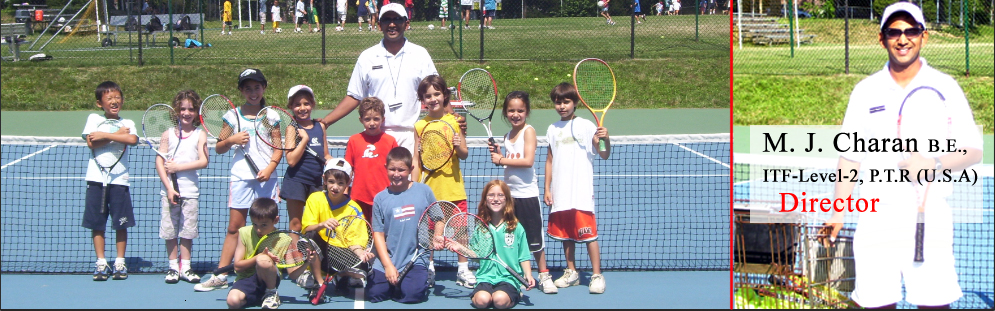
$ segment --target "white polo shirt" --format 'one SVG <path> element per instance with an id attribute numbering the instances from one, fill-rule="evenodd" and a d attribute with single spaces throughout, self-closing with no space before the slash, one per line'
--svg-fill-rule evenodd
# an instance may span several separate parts
<path id="1" fill-rule="evenodd" d="M 924 59 L 919 59 L 923 62 L 920 71 L 904 89 L 898 85 L 891 76 L 887 65 L 880 71 L 859 82 L 852 91 L 841 129 L 843 133 L 857 132 L 857 136 L 866 140 L 872 138 L 896 138 L 899 107 L 909 91 L 921 86 L 930 86 L 942 93 L 946 99 L 946 106 L 952 120 L 951 138 L 956 138 L 957 149 L 968 147 L 982 149 L 982 138 L 974 120 L 970 107 L 962 90 L 953 78 L 929 66 Z M 904 204 L 901 202 L 911 200 L 912 205 L 916 205 L 914 191 L 907 183 L 885 182 L 865 182 L 860 188 L 862 196 L 881 198 L 882 203 Z M 901 154 L 893 152 L 851 152 L 840 153 L 846 159 L 861 163 L 861 175 L 866 181 L 869 175 L 868 169 L 897 169 L 897 163 L 902 160 Z M 942 199 L 952 192 L 952 183 L 934 183 L 929 191 L 929 198 Z M 853 146 L 849 139 L 840 138 L 840 146 Z"/>
<path id="2" fill-rule="evenodd" d="M 348 86 L 347 95 L 358 100 L 371 96 L 376 96 L 384 102 L 386 114 L 383 128 L 399 128 L 407 130 L 413 130 L 415 122 L 419 119 L 420 105 L 417 96 L 417 88 L 422 79 L 430 75 L 438 74 L 437 70 L 431 57 L 425 48 L 407 40 L 397 55 L 391 54 L 386 50 L 382 42 L 369 48 L 362 52 L 357 61 Z"/>

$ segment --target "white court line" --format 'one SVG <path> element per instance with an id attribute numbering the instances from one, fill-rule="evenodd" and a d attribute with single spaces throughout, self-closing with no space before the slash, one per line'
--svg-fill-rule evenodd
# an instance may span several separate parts
<path id="1" fill-rule="evenodd" d="M 356 298 L 354 301 L 354 309 L 365 309 L 365 288 L 361 287 L 355 289 L 354 293 L 354 297 Z"/>
<path id="2" fill-rule="evenodd" d="M 727 168 L 731 166 L 718 160 L 701 153 L 677 143 L 672 143 L 675 145 L 681 148 L 700 156 L 719 164 Z"/>
<path id="3" fill-rule="evenodd" d="M 58 145 L 50 145 L 40 150 L 13 161 L 7 164 L 0 166 L 0 170 L 7 168 L 7 167 L 20 162 L 24 160 L 46 151 Z"/>

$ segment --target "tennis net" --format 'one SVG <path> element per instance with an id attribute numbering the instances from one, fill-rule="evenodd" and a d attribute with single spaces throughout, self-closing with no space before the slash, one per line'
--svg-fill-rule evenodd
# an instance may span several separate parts
<path id="1" fill-rule="evenodd" d="M 993 305 L 995 272 L 995 204 L 995 173 L 992 165 L 976 165 L 971 168 L 978 173 L 978 181 L 976 185 L 954 183 L 952 195 L 948 196 L 947 200 L 953 211 L 954 223 L 954 247 L 955 267 L 964 296 L 952 306 L 959 308 L 979 308 L 991 309 Z M 809 158 L 745 154 L 735 153 L 734 157 L 733 178 L 733 200 L 736 205 L 748 205 L 754 208 L 780 208 L 780 192 L 800 194 L 804 190 L 807 198 L 833 198 L 833 184 L 829 182 L 818 183 L 786 182 L 761 182 L 763 173 L 758 172 L 767 169 L 793 169 L 796 175 L 798 169 L 805 169 L 805 173 L 835 173 L 837 158 Z M 806 215 L 814 217 L 809 225 L 822 225 L 818 219 L 827 219 L 830 214 L 821 212 Z M 845 228 L 854 229 L 856 213 L 848 213 Z M 853 197 L 860 198 L 860 186 L 855 189 Z"/>
<path id="2" fill-rule="evenodd" d="M 729 172 L 730 145 L 728 133 L 699 135 L 624 136 L 612 137 L 612 154 L 609 160 L 595 160 L 595 186 L 602 268 L 613 270 L 727 270 L 729 266 Z M 92 273 L 95 257 L 89 230 L 81 227 L 83 210 L 86 164 L 91 152 L 80 137 L 42 137 L 2 136 L 2 166 L 0 170 L 2 193 L 2 271 L 22 273 Z M 166 272 L 168 265 L 163 240 L 159 238 L 160 204 L 160 182 L 154 168 L 155 152 L 141 144 L 129 148 L 131 192 L 137 226 L 130 229 L 126 259 L 130 272 L 143 273 Z M 227 194 L 231 154 L 216 155 L 211 142 L 210 161 L 207 168 L 200 170 L 199 237 L 194 240 L 192 268 L 202 273 L 215 268 L 228 222 Z M 471 212 L 475 212 L 483 186 L 488 180 L 503 178 L 503 169 L 492 164 L 483 138 L 470 138 L 470 157 L 461 163 Z M 545 237 L 549 267 L 556 269 L 565 267 L 562 245 Z M 544 180 L 546 141 L 540 136 L 535 166 L 541 190 Z M 330 155 L 340 157 L 344 155 L 346 138 L 329 138 Z M 436 255 L 436 264 L 443 267 L 456 267 L 456 258 L 450 251 Z M 585 247 L 577 247 L 578 268 L 590 268 Z M 112 230 L 107 230 L 107 258 L 115 256 Z M 281 178 L 287 168 L 284 160 L 276 171 Z M 281 219 L 287 219 L 285 203 L 281 202 Z M 544 225 L 549 209 L 544 207 Z M 288 226 L 285 220 L 278 227 Z"/>

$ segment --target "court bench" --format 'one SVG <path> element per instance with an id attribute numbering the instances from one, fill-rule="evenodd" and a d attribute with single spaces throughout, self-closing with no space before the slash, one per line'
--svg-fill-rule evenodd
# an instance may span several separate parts
<path id="1" fill-rule="evenodd" d="M 33 29 L 37 29 L 40 30 L 49 25 L 53 20 L 57 20 L 60 16 L 67 20 L 71 18 L 75 12 L 64 12 L 60 15 L 59 13 L 62 9 L 20 9 L 15 11 L 15 22 L 24 23 Z M 56 23 L 51 25 L 53 30 L 65 26 L 64 23 Z M 41 11 L 41 20 L 38 19 L 37 11 Z M 41 25 L 40 27 L 36 25 Z"/>
<path id="2" fill-rule="evenodd" d="M 786 44 L 791 42 L 791 36 L 787 34 L 780 35 L 765 35 L 757 36 L 753 37 L 753 43 L 760 45 L 765 45 L 769 46 L 775 44 Z M 813 43 L 814 39 L 817 36 L 813 34 L 800 34 L 794 39 L 802 44 L 809 44 Z"/>
<path id="3" fill-rule="evenodd" d="M 171 28 L 180 23 L 183 17 L 189 17 L 190 21 L 191 30 L 172 30 L 172 34 L 185 34 L 188 40 L 198 33 L 202 23 L 202 14 L 173 14 L 173 21 L 169 21 L 169 14 L 158 14 L 155 15 L 110 16 L 107 30 L 99 32 L 102 34 L 110 36 L 102 42 L 102 46 L 112 46 L 118 44 L 118 34 L 140 34 L 145 36 L 146 45 L 151 46 L 155 45 L 157 40 L 157 36 L 161 34 L 169 35 Z M 163 25 L 163 30 L 148 31 L 146 27 L 154 16 L 158 17 Z M 127 30 L 129 17 L 134 19 L 137 23 L 138 30 Z M 168 42 L 170 38 L 168 38 L 164 41 Z"/>
<path id="4" fill-rule="evenodd" d="M 10 23 L 8 24 L 0 24 L 0 38 L 2 38 L 2 45 L 7 45 L 9 50 L 13 55 L 12 57 L 13 61 L 20 61 L 20 52 L 19 48 L 20 44 L 27 41 L 21 36 L 26 36 L 28 33 L 28 29 L 26 23 Z"/>

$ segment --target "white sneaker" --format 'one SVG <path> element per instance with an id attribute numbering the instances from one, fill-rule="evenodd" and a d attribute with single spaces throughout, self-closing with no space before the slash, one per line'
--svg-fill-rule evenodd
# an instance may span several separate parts
<path id="1" fill-rule="evenodd" d="M 178 271 L 174 269 L 170 269 L 166 274 L 165 279 L 165 283 L 170 284 L 174 284 L 178 282 L 180 277 Z"/>
<path id="2" fill-rule="evenodd" d="M 221 31 L 221 35 L 225 35 L 225 31 Z"/>
<path id="3" fill-rule="evenodd" d="M 591 278 L 589 286 L 589 292 L 592 294 L 600 294 L 604 293 L 605 289 L 605 282 L 604 278 L 602 274 L 594 274 Z"/>
<path id="4" fill-rule="evenodd" d="M 230 31 L 229 30 L 228 35 L 232 35 L 232 32 Z"/>
<path id="5" fill-rule="evenodd" d="M 299 275 L 295 282 L 298 286 L 304 289 L 310 289 L 317 286 L 316 280 L 312 277 L 312 273 L 308 270 L 306 270 Z"/>
<path id="6" fill-rule="evenodd" d="M 278 309 L 281 303 L 280 298 L 276 289 L 272 289 L 270 290 L 266 290 L 261 307 L 263 309 Z"/>
<path id="7" fill-rule="evenodd" d="M 218 289 L 223 289 L 228 288 L 227 275 L 211 275 L 207 280 L 194 286 L 194 290 L 200 292 L 212 291 Z"/>
<path id="8" fill-rule="evenodd" d="M 556 287 L 563 288 L 571 286 L 579 285 L 579 274 L 574 270 L 569 269 L 565 269 L 564 273 L 561 277 L 554 281 L 554 284 Z"/>
<path id="9" fill-rule="evenodd" d="M 264 29 L 263 31 L 262 29 L 260 32 L 261 35 L 264 35 L 265 33 Z"/>
<path id="10" fill-rule="evenodd" d="M 468 269 L 457 272 L 457 278 L 457 282 L 456 280 L 457 285 L 463 286 L 471 289 L 475 287 L 476 283 L 476 279 L 474 273 Z"/>
<path id="11" fill-rule="evenodd" d="M 192 270 L 188 269 L 180 273 L 179 272 L 179 277 L 184 280 L 191 283 L 196 283 L 200 282 L 201 278 L 201 277 L 195 274 Z"/>
<path id="12" fill-rule="evenodd" d="M 558 293 L 558 289 L 554 283 L 551 276 L 549 272 L 545 272 L 543 273 L 539 273 L 539 281 L 537 285 L 538 289 L 539 289 L 544 293 L 549 294 L 553 294 Z"/>
<path id="13" fill-rule="evenodd" d="M 435 278 L 436 274 L 434 266 L 434 264 L 430 262 L 430 264 L 428 270 L 428 277 L 427 279 L 428 287 L 434 287 L 435 283 Z"/>

